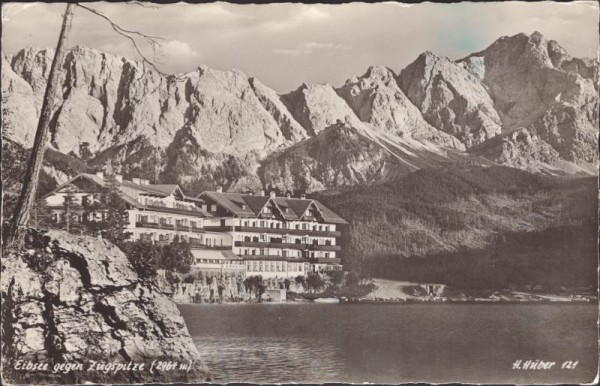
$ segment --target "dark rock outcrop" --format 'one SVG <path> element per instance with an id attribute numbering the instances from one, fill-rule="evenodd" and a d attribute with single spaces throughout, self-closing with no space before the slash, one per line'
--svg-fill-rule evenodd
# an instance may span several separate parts
<path id="1" fill-rule="evenodd" d="M 157 284 L 138 278 L 122 251 L 110 243 L 98 238 L 77 236 L 60 231 L 50 231 L 46 236 L 29 230 L 22 252 L 6 251 L 3 257 L 2 287 L 3 379 L 10 383 L 106 383 L 201 382 L 210 379 L 209 372 L 201 358 L 187 330 L 185 323 L 176 306 Z M 89 370 L 93 362 L 126 365 L 130 363 L 145 364 L 145 368 L 137 371 L 126 370 L 111 372 Z M 149 371 L 154 360 L 176 362 L 183 365 L 191 365 L 189 369 L 162 371 Z M 14 369 L 18 361 L 47 364 L 50 371 L 31 371 Z M 60 363 L 83 367 L 69 372 L 52 372 L 53 367 Z"/>

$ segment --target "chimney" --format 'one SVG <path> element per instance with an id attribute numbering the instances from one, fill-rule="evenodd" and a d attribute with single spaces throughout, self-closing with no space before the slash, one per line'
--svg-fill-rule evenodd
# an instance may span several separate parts
<path id="1" fill-rule="evenodd" d="M 96 171 L 96 176 L 101 179 L 103 180 L 104 178 L 104 172 L 102 171 L 98 171 L 97 173 Z"/>
<path id="2" fill-rule="evenodd" d="M 271 191 L 269 194 L 271 198 L 276 198 L 276 191 Z"/>
<path id="3" fill-rule="evenodd" d="M 120 183 L 124 182 L 123 181 L 123 176 L 120 174 L 115 174 L 115 179 Z"/>
<path id="4" fill-rule="evenodd" d="M 260 189 L 257 195 L 260 196 L 265 196 L 265 191 L 261 189 L 261 191 Z"/>
<path id="5" fill-rule="evenodd" d="M 292 195 L 289 191 L 287 192 L 286 193 L 286 198 L 290 199 L 292 196 Z"/>
<path id="6" fill-rule="evenodd" d="M 216 188 L 216 192 L 218 193 L 222 193 L 223 191 L 223 190 L 222 186 L 217 186 Z"/>
<path id="7" fill-rule="evenodd" d="M 300 195 L 301 200 L 302 199 L 306 199 L 306 195 L 307 194 L 303 193 L 301 194 Z"/>
<path id="8" fill-rule="evenodd" d="M 133 179 L 132 177 L 132 182 L 138 185 L 142 184 L 141 183 L 141 179 L 139 178 L 134 177 Z"/>

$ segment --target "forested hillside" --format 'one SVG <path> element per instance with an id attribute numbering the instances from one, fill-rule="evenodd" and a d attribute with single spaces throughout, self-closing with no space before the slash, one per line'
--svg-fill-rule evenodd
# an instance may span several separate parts
<path id="1" fill-rule="evenodd" d="M 320 193 L 313 195 L 350 222 L 344 241 L 344 256 L 348 265 L 369 271 L 374 276 L 406 280 L 444 283 L 463 288 L 519 288 L 539 286 L 552 288 L 596 286 L 597 191 L 595 178 L 579 179 L 536 175 L 515 169 L 494 166 L 490 167 L 449 167 L 441 169 L 422 169 L 390 183 L 335 193 Z"/>

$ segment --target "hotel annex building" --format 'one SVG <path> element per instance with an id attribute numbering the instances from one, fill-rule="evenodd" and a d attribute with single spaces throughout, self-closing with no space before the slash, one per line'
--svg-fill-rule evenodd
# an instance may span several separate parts
<path id="1" fill-rule="evenodd" d="M 177 185 L 162 185 L 150 184 L 147 180 L 134 178 L 131 182 L 115 175 L 121 197 L 127 205 L 128 224 L 124 230 L 131 240 L 139 240 L 156 244 L 167 244 L 177 239 L 189 243 L 194 257 L 193 268 L 203 271 L 224 272 L 243 272 L 246 276 L 260 275 L 264 278 L 292 278 L 312 272 L 342 269 L 339 240 L 342 225 L 348 223 L 320 202 L 305 197 L 277 196 L 274 191 L 267 194 L 262 191 L 255 193 L 226 193 L 221 190 L 204 192 L 195 197 L 185 195 Z M 73 203 L 70 215 L 80 222 L 103 220 L 103 212 L 90 210 L 90 204 L 98 200 L 99 193 L 106 190 L 108 182 L 102 173 L 92 174 L 82 173 L 61 185 L 44 197 L 54 222 L 61 223 L 65 216 L 65 196 L 69 195 Z"/>

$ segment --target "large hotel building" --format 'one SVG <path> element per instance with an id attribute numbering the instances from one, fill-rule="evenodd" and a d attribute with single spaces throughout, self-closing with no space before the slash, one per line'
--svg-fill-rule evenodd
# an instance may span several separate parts
<path id="1" fill-rule="evenodd" d="M 262 191 L 246 194 L 217 191 L 206 191 L 195 197 L 185 195 L 177 185 L 161 185 L 151 184 L 146 180 L 135 178 L 130 182 L 117 175 L 112 183 L 118 185 L 119 192 L 127 207 L 128 224 L 125 230 L 129 235 L 130 240 L 139 240 L 156 244 L 168 244 L 176 239 L 190 243 L 194 259 L 193 268 L 204 271 L 241 272 L 248 276 L 260 274 L 264 278 L 292 278 L 312 272 L 342 269 L 339 240 L 341 233 L 340 225 L 345 225 L 346 221 L 316 200 L 288 195 L 277 196 L 274 191 L 266 194 Z M 70 217 L 80 222 L 101 221 L 104 215 L 101 211 L 95 211 L 93 204 L 108 187 L 108 182 L 102 173 L 92 174 L 80 174 L 58 187 L 45 197 L 54 222 L 61 225 L 65 218 L 65 197 L 69 195 L 70 207 Z"/>

